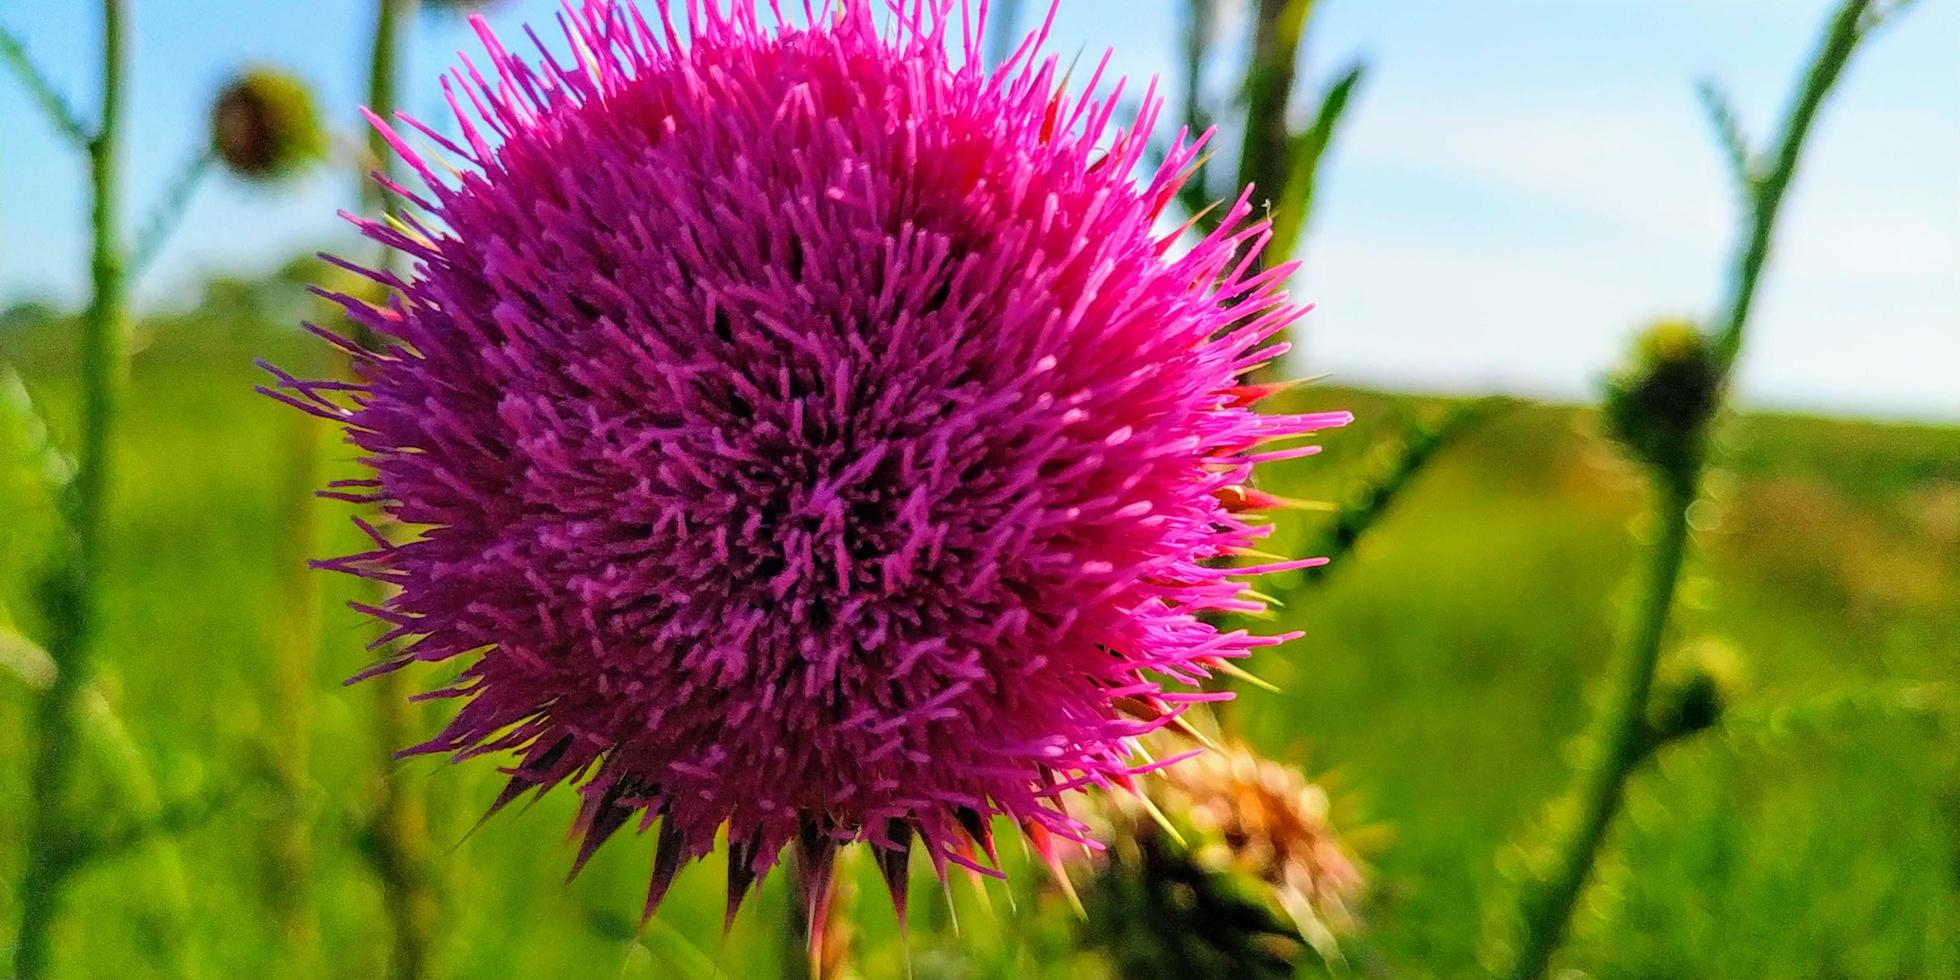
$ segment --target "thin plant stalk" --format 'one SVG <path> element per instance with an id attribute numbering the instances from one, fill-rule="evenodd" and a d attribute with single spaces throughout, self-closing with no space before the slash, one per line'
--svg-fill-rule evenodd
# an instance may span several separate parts
<path id="1" fill-rule="evenodd" d="M 101 630 L 108 511 L 115 463 L 114 437 L 127 383 L 129 350 L 126 316 L 127 285 L 119 236 L 121 135 L 127 39 L 125 31 L 128 0 L 103 0 L 103 58 L 98 126 L 85 143 L 91 191 L 91 294 L 82 325 L 83 421 L 74 491 L 72 557 L 48 588 L 50 640 L 46 647 L 57 668 L 51 685 L 35 706 L 34 725 L 37 735 L 30 775 L 31 812 L 27 834 L 27 868 L 21 884 L 21 922 L 15 955 L 15 972 L 23 980 L 33 980 L 48 973 L 53 927 L 66 881 L 82 856 L 64 805 L 77 746 L 77 704 L 92 675 L 90 660 Z"/>
<path id="2" fill-rule="evenodd" d="M 1342 567 L 1363 536 L 1391 511 L 1397 501 L 1438 453 L 1512 403 L 1503 396 L 1490 396 L 1452 406 L 1436 421 L 1411 423 L 1400 441 L 1386 444 L 1389 451 L 1337 506 L 1302 553 L 1329 558 L 1328 564 L 1301 570 L 1301 590 L 1318 587 Z"/>
<path id="3" fill-rule="evenodd" d="M 274 818 L 268 822 L 264 847 L 270 903 L 281 941 L 295 959 L 304 960 L 318 939 L 309 890 L 314 865 L 312 847 L 313 828 L 309 768 L 313 673 L 317 661 L 320 599 L 317 577 L 305 564 L 317 551 L 318 531 L 310 496 L 319 483 L 319 455 L 322 442 L 322 421 L 296 412 L 288 424 L 278 499 L 281 534 L 276 547 L 280 609 L 284 610 L 275 640 L 271 701 L 279 711 L 270 733 L 271 774 L 279 797 Z"/>
<path id="4" fill-rule="evenodd" d="M 384 891 L 384 902 L 394 933 L 390 971 L 393 976 L 407 980 L 426 976 L 438 905 L 430 873 L 429 835 L 426 805 L 393 756 L 396 748 L 416 741 L 420 720 L 402 674 L 390 670 L 372 680 L 375 703 L 375 733 L 381 753 L 379 789 L 369 828 L 370 853 Z M 416 0 L 377 0 L 367 100 L 370 111 L 385 119 L 396 110 L 397 60 L 403 37 L 416 12 Z M 382 174 L 394 177 L 394 156 L 377 129 L 369 134 L 367 163 Z M 362 201 L 368 209 L 393 213 L 394 203 L 381 187 L 362 173 Z M 381 340 L 370 331 L 357 326 L 356 339 L 364 348 L 377 349 Z M 385 249 L 377 267 L 384 269 L 393 259 Z"/>
<path id="5" fill-rule="evenodd" d="M 1525 928 L 1506 977 L 1534 978 L 1543 976 L 1562 939 L 1569 919 L 1612 821 L 1620 809 L 1628 779 L 1658 745 L 1645 717 L 1673 601 L 1689 546 L 1691 525 L 1689 513 L 1698 491 L 1693 486 L 1657 487 L 1658 535 L 1651 550 L 1641 598 L 1619 658 L 1617 673 L 1576 787 L 1561 814 L 1563 836 L 1550 853 L 1552 863 L 1539 888 L 1527 889 L 1518 914 Z"/>
<path id="6" fill-rule="evenodd" d="M 1246 104 L 1245 132 L 1236 187 L 1255 186 L 1258 194 L 1276 204 L 1280 200 L 1289 172 L 1293 139 L 1287 118 L 1298 70 L 1298 52 L 1315 0 L 1255 0 L 1252 48 L 1244 92 Z M 1283 262 L 1285 256 L 1272 257 Z"/>
<path id="7" fill-rule="evenodd" d="M 1367 68 L 1357 62 L 1336 76 L 1320 95 L 1309 126 L 1296 131 L 1288 118 L 1299 83 L 1301 52 L 1318 0 L 1254 0 L 1250 15 L 1249 55 L 1238 97 L 1242 134 L 1236 146 L 1236 180 L 1225 186 L 1202 164 L 1178 192 L 1199 231 L 1211 231 L 1225 212 L 1213 204 L 1249 185 L 1271 221 L 1271 239 L 1258 260 L 1264 265 L 1273 265 L 1297 259 L 1313 207 L 1317 172 Z M 1186 0 L 1187 20 L 1181 53 L 1186 126 L 1194 134 L 1210 129 L 1215 121 L 1228 117 L 1231 107 L 1214 108 L 1205 104 L 1203 78 L 1204 61 L 1217 29 L 1217 0 Z M 1284 365 L 1277 361 L 1266 364 L 1252 376 L 1261 382 L 1275 380 L 1284 373 Z"/>
<path id="8" fill-rule="evenodd" d="M 130 249 L 126 265 L 128 275 L 133 279 L 141 277 L 180 222 L 197 190 L 217 164 L 217 156 L 208 148 L 199 152 L 184 164 L 168 185 L 163 199 L 156 205 Z"/>
<path id="9" fill-rule="evenodd" d="M 1649 723 L 1649 701 L 1683 564 L 1690 550 L 1691 513 L 1707 460 L 1701 448 L 1678 473 L 1650 464 L 1656 495 L 1654 518 L 1658 528 L 1641 597 L 1616 659 L 1615 673 L 1568 807 L 1560 812 L 1551 846 L 1526 874 L 1515 915 L 1518 934 L 1492 956 L 1501 976 L 1529 980 L 1544 976 L 1561 942 L 1631 778 L 1670 735 Z M 1730 383 L 1760 275 L 1766 266 L 1782 199 L 1795 173 L 1803 143 L 1821 105 L 1861 39 L 1878 23 L 1869 0 L 1846 0 L 1837 9 L 1790 106 L 1770 158 L 1762 165 L 1749 153 L 1720 97 L 1709 96 L 1719 135 L 1727 145 L 1748 211 L 1732 264 L 1729 293 L 1715 321 L 1714 355 L 1722 391 Z"/>

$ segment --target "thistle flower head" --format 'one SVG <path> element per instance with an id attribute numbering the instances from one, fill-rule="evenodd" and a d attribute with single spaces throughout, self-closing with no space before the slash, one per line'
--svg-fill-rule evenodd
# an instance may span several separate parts
<path id="1" fill-rule="evenodd" d="M 838 844 L 870 841 L 902 905 L 906 856 L 917 841 L 936 864 L 981 865 L 993 817 L 1011 818 L 1042 840 L 1083 835 L 1061 798 L 1140 770 L 1132 740 L 1174 719 L 1219 663 L 1281 640 L 1210 626 L 1203 613 L 1256 610 L 1230 560 L 1261 535 L 1237 489 L 1259 461 L 1313 451 L 1289 440 L 1346 421 L 1345 415 L 1263 415 L 1236 379 L 1281 351 L 1267 340 L 1303 313 L 1280 290 L 1289 268 L 1257 268 L 1264 232 L 1242 196 L 1219 231 L 1191 244 L 1155 224 L 1200 150 L 1180 141 L 1149 175 L 1135 178 L 1160 101 L 1148 94 L 1133 127 L 1115 127 L 1121 91 L 1071 98 L 1035 40 L 992 72 L 975 57 L 981 24 L 946 0 L 904 2 L 881 19 L 862 1 L 768 27 L 751 7 L 688 2 L 684 18 L 593 0 L 565 19 L 572 61 L 513 56 L 478 22 L 491 65 L 456 73 L 448 90 L 462 136 L 453 143 L 411 119 L 383 130 L 424 187 L 393 189 L 417 210 L 361 229 L 412 262 L 383 308 L 342 296 L 350 315 L 386 341 L 358 357 L 356 390 L 280 376 L 272 395 L 342 421 L 375 473 L 328 494 L 380 503 L 402 529 L 329 566 L 388 582 L 389 670 L 414 661 L 454 663 L 454 719 L 418 752 L 519 755 L 500 806 L 527 790 L 574 783 L 583 799 L 577 866 L 620 827 L 659 828 L 649 912 L 679 867 L 728 833 L 731 907 L 790 843 L 810 881 L 823 882 Z"/>
<path id="2" fill-rule="evenodd" d="M 259 67 L 248 70 L 225 86 L 214 101 L 211 113 L 211 151 L 232 174 L 251 181 L 274 181 L 291 176 L 325 154 L 326 138 L 309 88 L 297 78 L 278 69 Z"/>

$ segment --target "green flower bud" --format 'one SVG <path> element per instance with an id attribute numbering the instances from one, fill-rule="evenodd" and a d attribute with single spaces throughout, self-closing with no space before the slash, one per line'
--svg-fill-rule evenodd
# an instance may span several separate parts
<path id="1" fill-rule="evenodd" d="M 1681 651 L 1657 680 L 1649 722 L 1658 745 L 1694 735 L 1717 725 L 1743 685 L 1744 670 L 1741 657 L 1729 644 L 1709 638 Z"/>
<path id="2" fill-rule="evenodd" d="M 1718 405 L 1723 376 L 1707 338 L 1691 321 L 1666 319 L 1641 332 L 1630 364 L 1607 381 L 1602 409 L 1605 430 L 1635 457 L 1672 479 L 1685 479 L 1699 460 L 1708 426 Z"/>
<path id="3" fill-rule="evenodd" d="M 236 176 L 259 183 L 287 179 L 325 155 L 327 141 L 310 90 L 298 79 L 277 69 L 251 68 L 224 87 L 214 102 L 211 117 L 211 146 L 213 154 Z"/>

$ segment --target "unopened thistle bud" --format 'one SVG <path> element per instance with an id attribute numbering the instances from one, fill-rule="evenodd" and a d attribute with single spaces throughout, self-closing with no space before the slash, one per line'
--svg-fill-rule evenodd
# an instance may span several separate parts
<path id="1" fill-rule="evenodd" d="M 1699 733 L 1716 725 L 1743 685 L 1744 668 L 1741 657 L 1729 644 L 1710 638 L 1684 649 L 1659 679 L 1650 714 L 1650 725 L 1657 743 L 1662 744 Z"/>
<path id="2" fill-rule="evenodd" d="M 1648 328 L 1639 336 L 1631 363 L 1607 381 L 1603 407 L 1604 423 L 1608 433 L 1637 458 L 1671 479 L 1683 480 L 1699 457 L 1708 425 L 1718 404 L 1723 373 L 1705 336 L 1692 322 L 1666 319 Z"/>
<path id="3" fill-rule="evenodd" d="M 1136 793 L 1114 790 L 1103 797 L 1101 838 L 1106 848 L 1096 853 L 1088 939 L 1114 956 L 1121 975 L 1177 975 L 1198 964 L 1206 976 L 1289 976 L 1304 943 L 1324 962 L 1339 961 L 1338 938 L 1355 927 L 1351 909 L 1365 887 L 1359 863 L 1332 825 L 1329 794 L 1293 769 L 1235 744 L 1203 753 L 1135 784 Z"/>
<path id="4" fill-rule="evenodd" d="M 251 68 L 225 86 L 214 101 L 211 119 L 211 146 L 213 154 L 237 177 L 257 182 L 268 182 L 289 178 L 325 154 L 326 140 L 310 90 L 298 79 L 278 69 Z"/>

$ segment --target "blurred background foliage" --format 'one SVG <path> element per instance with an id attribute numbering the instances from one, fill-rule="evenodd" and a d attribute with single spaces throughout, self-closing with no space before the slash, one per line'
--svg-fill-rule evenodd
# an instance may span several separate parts
<path id="1" fill-rule="evenodd" d="M 1723 424 L 1727 457 L 1701 521 L 1679 635 L 1733 648 L 1749 673 L 1723 730 L 1663 755 L 1658 778 L 1637 786 L 1564 962 L 1595 976 L 1960 976 L 1960 749 L 1950 707 L 1960 641 L 1960 430 L 1746 413 Z M 1582 725 L 1628 585 L 1639 482 L 1599 438 L 1589 409 L 1532 404 L 1503 412 L 1437 458 L 1336 574 L 1309 590 L 1295 573 L 1271 587 L 1307 638 L 1255 665 L 1282 693 L 1244 689 L 1236 719 L 1247 742 L 1332 781 L 1336 798 L 1375 839 L 1363 852 L 1372 886 L 1342 947 L 1353 973 L 1454 976 L 1469 970 L 1501 871 L 1491 858 L 1567 779 L 1566 743 Z M 342 606 L 347 584 L 329 577 L 312 716 L 309 801 L 319 815 L 312 892 L 323 954 L 293 962 L 265 911 L 274 894 L 297 883 L 267 879 L 262 837 L 278 797 L 262 774 L 285 719 L 266 709 L 270 650 L 284 623 L 276 588 L 284 415 L 251 394 L 253 357 L 304 358 L 283 316 L 254 322 L 229 302 L 143 321 L 114 558 L 102 685 L 173 800 L 222 784 L 238 795 L 176 835 L 189 876 L 184 940 L 198 976 L 379 976 L 389 947 L 379 891 L 361 856 L 360 812 L 376 774 L 366 692 L 339 683 L 364 665 L 365 626 Z M 776 875 L 723 940 L 717 860 L 686 871 L 659 919 L 634 935 L 651 840 L 614 842 L 574 885 L 563 885 L 571 807 L 564 793 L 463 836 L 501 784 L 490 768 L 405 764 L 430 801 L 442 908 L 432 967 L 438 976 L 779 976 L 785 880 Z M 1016 896 L 991 883 L 987 902 L 956 878 L 957 936 L 935 890 L 916 881 L 910 962 L 915 976 L 1096 976 L 1098 956 L 1074 951 L 1075 914 L 1005 839 Z M 160 972 L 161 871 L 135 853 L 96 867 L 78 881 L 60 937 L 65 976 Z M 1409 420 L 1447 409 L 1438 399 L 1318 387 L 1297 396 L 1305 406 L 1353 408 L 1361 419 L 1315 460 L 1284 464 L 1272 483 L 1299 497 L 1339 496 Z M 55 419 L 69 418 L 75 395 L 63 320 L 15 308 L 0 343 Z M 874 871 L 861 860 L 852 947 L 860 975 L 902 976 L 897 931 Z M 17 609 L 54 517 L 11 483 L 0 545 L 9 606 Z M 22 759 L 28 689 L 0 681 L 0 755 Z M 20 841 L 22 774 L 0 768 L 0 841 Z M 284 279 L 214 288 L 263 290 L 267 310 L 295 302 Z M 330 519 L 326 548 L 352 548 L 355 531 Z M 1283 521 L 1295 542 L 1319 526 L 1304 512 Z M 0 848 L 0 877 L 13 880 L 23 855 Z M 348 466 L 344 446 L 324 449 L 330 472 Z"/>
<path id="2" fill-rule="evenodd" d="M 397 743 L 376 720 L 373 692 L 340 685 L 369 662 L 370 626 L 344 607 L 359 587 L 322 574 L 295 590 L 296 484 L 351 474 L 351 450 L 252 393 L 261 357 L 306 376 L 334 369 L 291 325 L 328 316 L 303 289 L 344 275 L 318 259 L 298 256 L 265 276 L 211 275 L 193 301 L 131 322 L 132 372 L 109 526 L 96 682 L 78 704 L 84 737 L 70 813 L 100 855 L 75 874 L 53 937 L 57 975 L 765 977 L 806 972 L 785 875 L 775 875 L 724 936 L 719 855 L 684 873 L 657 920 L 637 924 L 652 840 L 627 838 L 601 851 L 577 882 L 564 884 L 572 797 L 562 792 L 469 831 L 502 782 L 490 767 L 378 763 Z M 916 867 L 910 931 L 900 931 L 871 860 L 847 859 L 819 965 L 825 976 L 1088 977 L 1345 973 L 1376 977 L 1471 974 L 1516 867 L 1513 845 L 1568 783 L 1620 623 L 1637 597 L 1630 571 L 1652 530 L 1637 470 L 1611 448 L 1612 421 L 1586 406 L 1467 400 L 1306 384 L 1281 396 L 1290 408 L 1353 410 L 1361 421 L 1329 438 L 1324 456 L 1270 466 L 1261 489 L 1309 505 L 1281 511 L 1272 551 L 1342 555 L 1329 569 L 1281 574 L 1261 587 L 1283 603 L 1270 626 L 1305 630 L 1305 640 L 1262 659 L 1221 722 L 1229 736 L 1314 778 L 1331 835 L 1363 879 L 1324 946 L 1218 851 L 1249 854 L 1260 836 L 1191 823 L 1189 793 L 1163 824 L 1131 811 L 1124 846 L 1066 869 L 1088 910 L 1078 915 L 1070 895 L 1003 833 L 1007 885 L 955 876 L 940 893 Z M 1719 416 L 1665 665 L 1703 664 L 1709 731 L 1663 749 L 1612 827 L 1556 965 L 1589 976 L 1960 977 L 1960 659 L 1960 428 L 1746 413 Z M 6 638 L 45 635 L 42 586 L 64 547 L 60 504 L 37 487 L 80 437 L 81 313 L 28 301 L 0 313 L 0 759 L 28 759 L 40 660 Z M 1192 209 L 1264 173 L 1284 241 L 1297 245 L 1309 224 L 1316 166 L 1346 111 L 1366 112 L 1363 64 L 1312 77 L 1299 71 L 1312 2 L 1253 0 L 1242 66 L 1209 62 L 1217 4 L 1190 2 L 1190 121 L 1224 128 Z M 384 884 L 397 846 L 376 811 L 399 785 L 427 805 L 427 849 L 411 870 L 434 918 L 406 960 L 398 889 Z M 30 790 L 25 767 L 0 766 L 0 882 L 24 874 Z M 311 553 L 353 551 L 358 534 L 327 504 Z M 1205 102 L 1199 69 L 1243 74 L 1233 97 Z M 0 891 L 0 937 L 13 937 L 20 912 L 13 888 Z M 442 679 L 423 668 L 405 686 L 423 689 Z M 428 729 L 441 706 L 405 719 Z"/>

